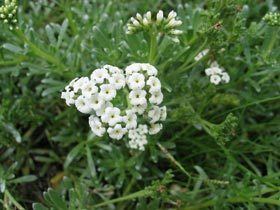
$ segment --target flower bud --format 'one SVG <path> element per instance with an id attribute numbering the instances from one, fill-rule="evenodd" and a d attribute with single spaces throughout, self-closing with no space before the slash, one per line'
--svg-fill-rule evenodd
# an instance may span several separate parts
<path id="1" fill-rule="evenodd" d="M 177 15 L 177 13 L 172 10 L 168 15 L 167 19 L 169 20 L 174 19 Z"/>
<path id="2" fill-rule="evenodd" d="M 151 22 L 152 18 L 151 20 L 151 12 L 149 10 L 146 14 L 146 17 L 149 22 Z"/>
<path id="3" fill-rule="evenodd" d="M 163 11 L 161 9 L 157 14 L 157 21 L 156 19 L 157 23 L 161 23 L 164 17 L 163 15 Z"/>

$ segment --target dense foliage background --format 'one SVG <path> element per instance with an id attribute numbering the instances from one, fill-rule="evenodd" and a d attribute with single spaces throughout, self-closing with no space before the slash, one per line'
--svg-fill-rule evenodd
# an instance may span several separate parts
<path id="1" fill-rule="evenodd" d="M 109 209 L 198 209 L 202 208 L 217 209 L 279 209 L 280 203 L 280 151 L 279 115 L 280 101 L 280 63 L 279 26 L 271 26 L 261 19 L 269 11 L 277 11 L 280 4 L 278 0 L 200 0 L 194 1 L 172 0 L 165 1 L 157 0 L 62 0 L 52 1 L 44 0 L 32 1 L 24 0 L 19 2 L 18 17 L 19 30 L 9 30 L 5 24 L 0 23 L 0 200 L 3 209 Z M 151 10 L 155 14 L 160 8 L 166 13 L 174 9 L 184 24 L 179 28 L 185 32 L 179 36 L 180 44 L 166 38 L 160 42 L 154 64 L 158 68 L 164 91 L 164 103 L 168 109 L 168 117 L 162 132 L 149 140 L 149 144 L 144 152 L 131 151 L 122 143 L 94 136 L 90 130 L 87 117 L 64 104 L 60 97 L 61 90 L 73 77 L 91 74 L 92 70 L 106 64 L 124 67 L 133 62 L 148 62 L 149 42 L 145 34 L 125 35 L 125 26 L 131 16 Z M 214 59 L 231 75 L 231 83 L 217 86 L 210 83 L 204 71 Z M 206 47 L 211 50 L 201 61 L 195 61 L 194 57 Z"/>

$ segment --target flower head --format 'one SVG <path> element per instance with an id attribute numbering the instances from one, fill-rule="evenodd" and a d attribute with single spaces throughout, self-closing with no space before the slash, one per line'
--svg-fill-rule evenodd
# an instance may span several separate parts
<path id="1" fill-rule="evenodd" d="M 77 110 L 85 114 L 90 114 L 89 121 L 89 125 L 92 131 L 96 136 L 101 137 L 107 133 L 110 138 L 120 140 L 127 134 L 129 140 L 127 145 L 133 149 L 144 150 L 148 140 L 147 136 L 157 134 L 162 128 L 162 123 L 166 118 L 166 106 L 160 107 L 163 97 L 161 90 L 161 83 L 157 76 L 158 70 L 153 66 L 146 63 L 135 63 L 126 67 L 124 71 L 115 66 L 107 65 L 93 71 L 89 79 L 88 77 L 75 78 L 65 87 L 65 91 L 62 92 L 61 96 L 65 101 L 68 106 L 75 104 Z M 149 20 L 152 18 L 150 13 L 146 13 L 143 18 Z M 142 16 L 138 16 L 134 21 L 140 21 Z M 138 124 L 141 122 L 146 122 L 146 124 Z"/>
<path id="2" fill-rule="evenodd" d="M 228 73 L 224 71 L 224 69 L 220 67 L 216 61 L 215 61 L 211 63 L 209 68 L 205 69 L 205 74 L 210 77 L 210 82 L 216 85 L 220 84 L 221 82 L 225 83 L 229 83 L 230 79 L 230 77 Z"/>
<path id="3" fill-rule="evenodd" d="M 280 13 L 278 12 L 270 12 L 266 14 L 263 18 L 264 21 L 267 22 L 268 25 L 273 26 L 280 26 Z"/>
<path id="4" fill-rule="evenodd" d="M 127 34 L 132 34 L 136 33 L 140 31 L 148 31 L 155 28 L 158 33 L 165 34 L 169 36 L 175 41 L 180 40 L 176 37 L 184 32 L 175 28 L 179 27 L 178 26 L 182 25 L 182 21 L 177 18 L 177 13 L 173 11 L 170 12 L 167 16 L 168 17 L 164 17 L 164 13 L 161 9 L 156 15 L 155 19 L 153 19 L 152 14 L 149 10 L 146 14 L 143 15 L 143 16 L 138 13 L 137 13 L 135 18 L 133 17 L 130 18 L 130 23 L 127 24 Z"/>
<path id="5" fill-rule="evenodd" d="M 14 30 L 12 29 L 17 28 L 17 19 L 16 14 L 17 16 L 17 10 L 18 6 L 17 5 L 17 1 L 15 0 L 5 0 L 4 3 L 5 4 L 0 7 L 0 20 L 4 21 L 2 22 L 6 24 L 7 24 L 10 30 Z"/>

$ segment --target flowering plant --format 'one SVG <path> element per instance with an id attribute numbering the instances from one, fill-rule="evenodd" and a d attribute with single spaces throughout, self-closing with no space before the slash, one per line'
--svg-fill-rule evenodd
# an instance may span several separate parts
<path id="1" fill-rule="evenodd" d="M 48 0 L 0 0 L 0 209 L 40 210 L 97 209 L 136 210 L 147 209 L 274 209 L 279 204 L 279 113 L 279 62 L 280 58 L 279 15 L 279 5 L 276 0 L 258 1 L 240 0 L 200 0 L 190 1 L 170 0 L 166 1 L 158 0 L 141 1 L 83 0 L 78 1 L 62 0 L 52 1 Z"/>

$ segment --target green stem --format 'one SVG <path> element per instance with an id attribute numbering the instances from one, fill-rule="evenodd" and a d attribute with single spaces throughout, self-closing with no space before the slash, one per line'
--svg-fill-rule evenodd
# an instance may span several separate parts
<path id="1" fill-rule="evenodd" d="M 193 62 L 193 61 L 196 55 L 202 51 L 206 46 L 208 40 L 206 38 L 204 41 L 195 52 L 190 55 L 189 56 L 183 64 L 177 68 L 177 72 L 180 73 L 181 73 L 187 70 L 195 65 L 202 60 L 196 61 Z M 192 62 L 191 64 L 189 63 Z"/>
<path id="2" fill-rule="evenodd" d="M 18 210 L 25 210 L 25 208 L 20 205 L 10 193 L 6 188 L 5 192 L 5 196 L 7 196 L 7 197 L 14 206 L 17 207 Z"/>
<path id="3" fill-rule="evenodd" d="M 157 38 L 156 34 L 152 31 L 150 33 L 150 46 L 149 59 L 149 63 L 153 65 L 154 65 L 156 60 L 157 44 Z"/>
<path id="4" fill-rule="evenodd" d="M 6 61 L 0 62 L 0 66 L 4 67 L 7 66 L 12 66 L 17 65 L 26 60 L 27 60 L 27 57 L 23 56 L 18 59 Z"/>
<path id="5" fill-rule="evenodd" d="M 169 153 L 168 150 L 159 143 L 157 143 L 157 144 L 160 149 L 170 161 L 176 165 L 188 178 L 192 178 L 191 177 L 190 173 L 186 171 L 182 165 Z"/>
<path id="6" fill-rule="evenodd" d="M 136 192 L 129 195 L 114 199 L 103 202 L 93 206 L 93 208 L 95 208 L 111 204 L 123 201 L 135 199 L 135 198 L 146 197 L 152 194 L 153 193 L 147 190 L 142 190 L 137 192 Z"/>
<path id="7" fill-rule="evenodd" d="M 123 196 L 126 196 L 130 191 L 135 182 L 135 178 L 132 178 L 128 185 L 124 191 Z M 120 203 L 120 204 L 117 209 L 125 209 L 125 203 Z"/>
<path id="8" fill-rule="evenodd" d="M 244 109 L 250 106 L 258 105 L 262 103 L 271 102 L 269 101 L 279 100 L 280 98 L 280 96 L 274 96 L 276 97 L 267 98 L 260 100 L 248 103 L 235 108 L 229 110 L 222 113 L 216 115 L 216 119 L 217 118 L 226 114 L 240 109 Z"/>

